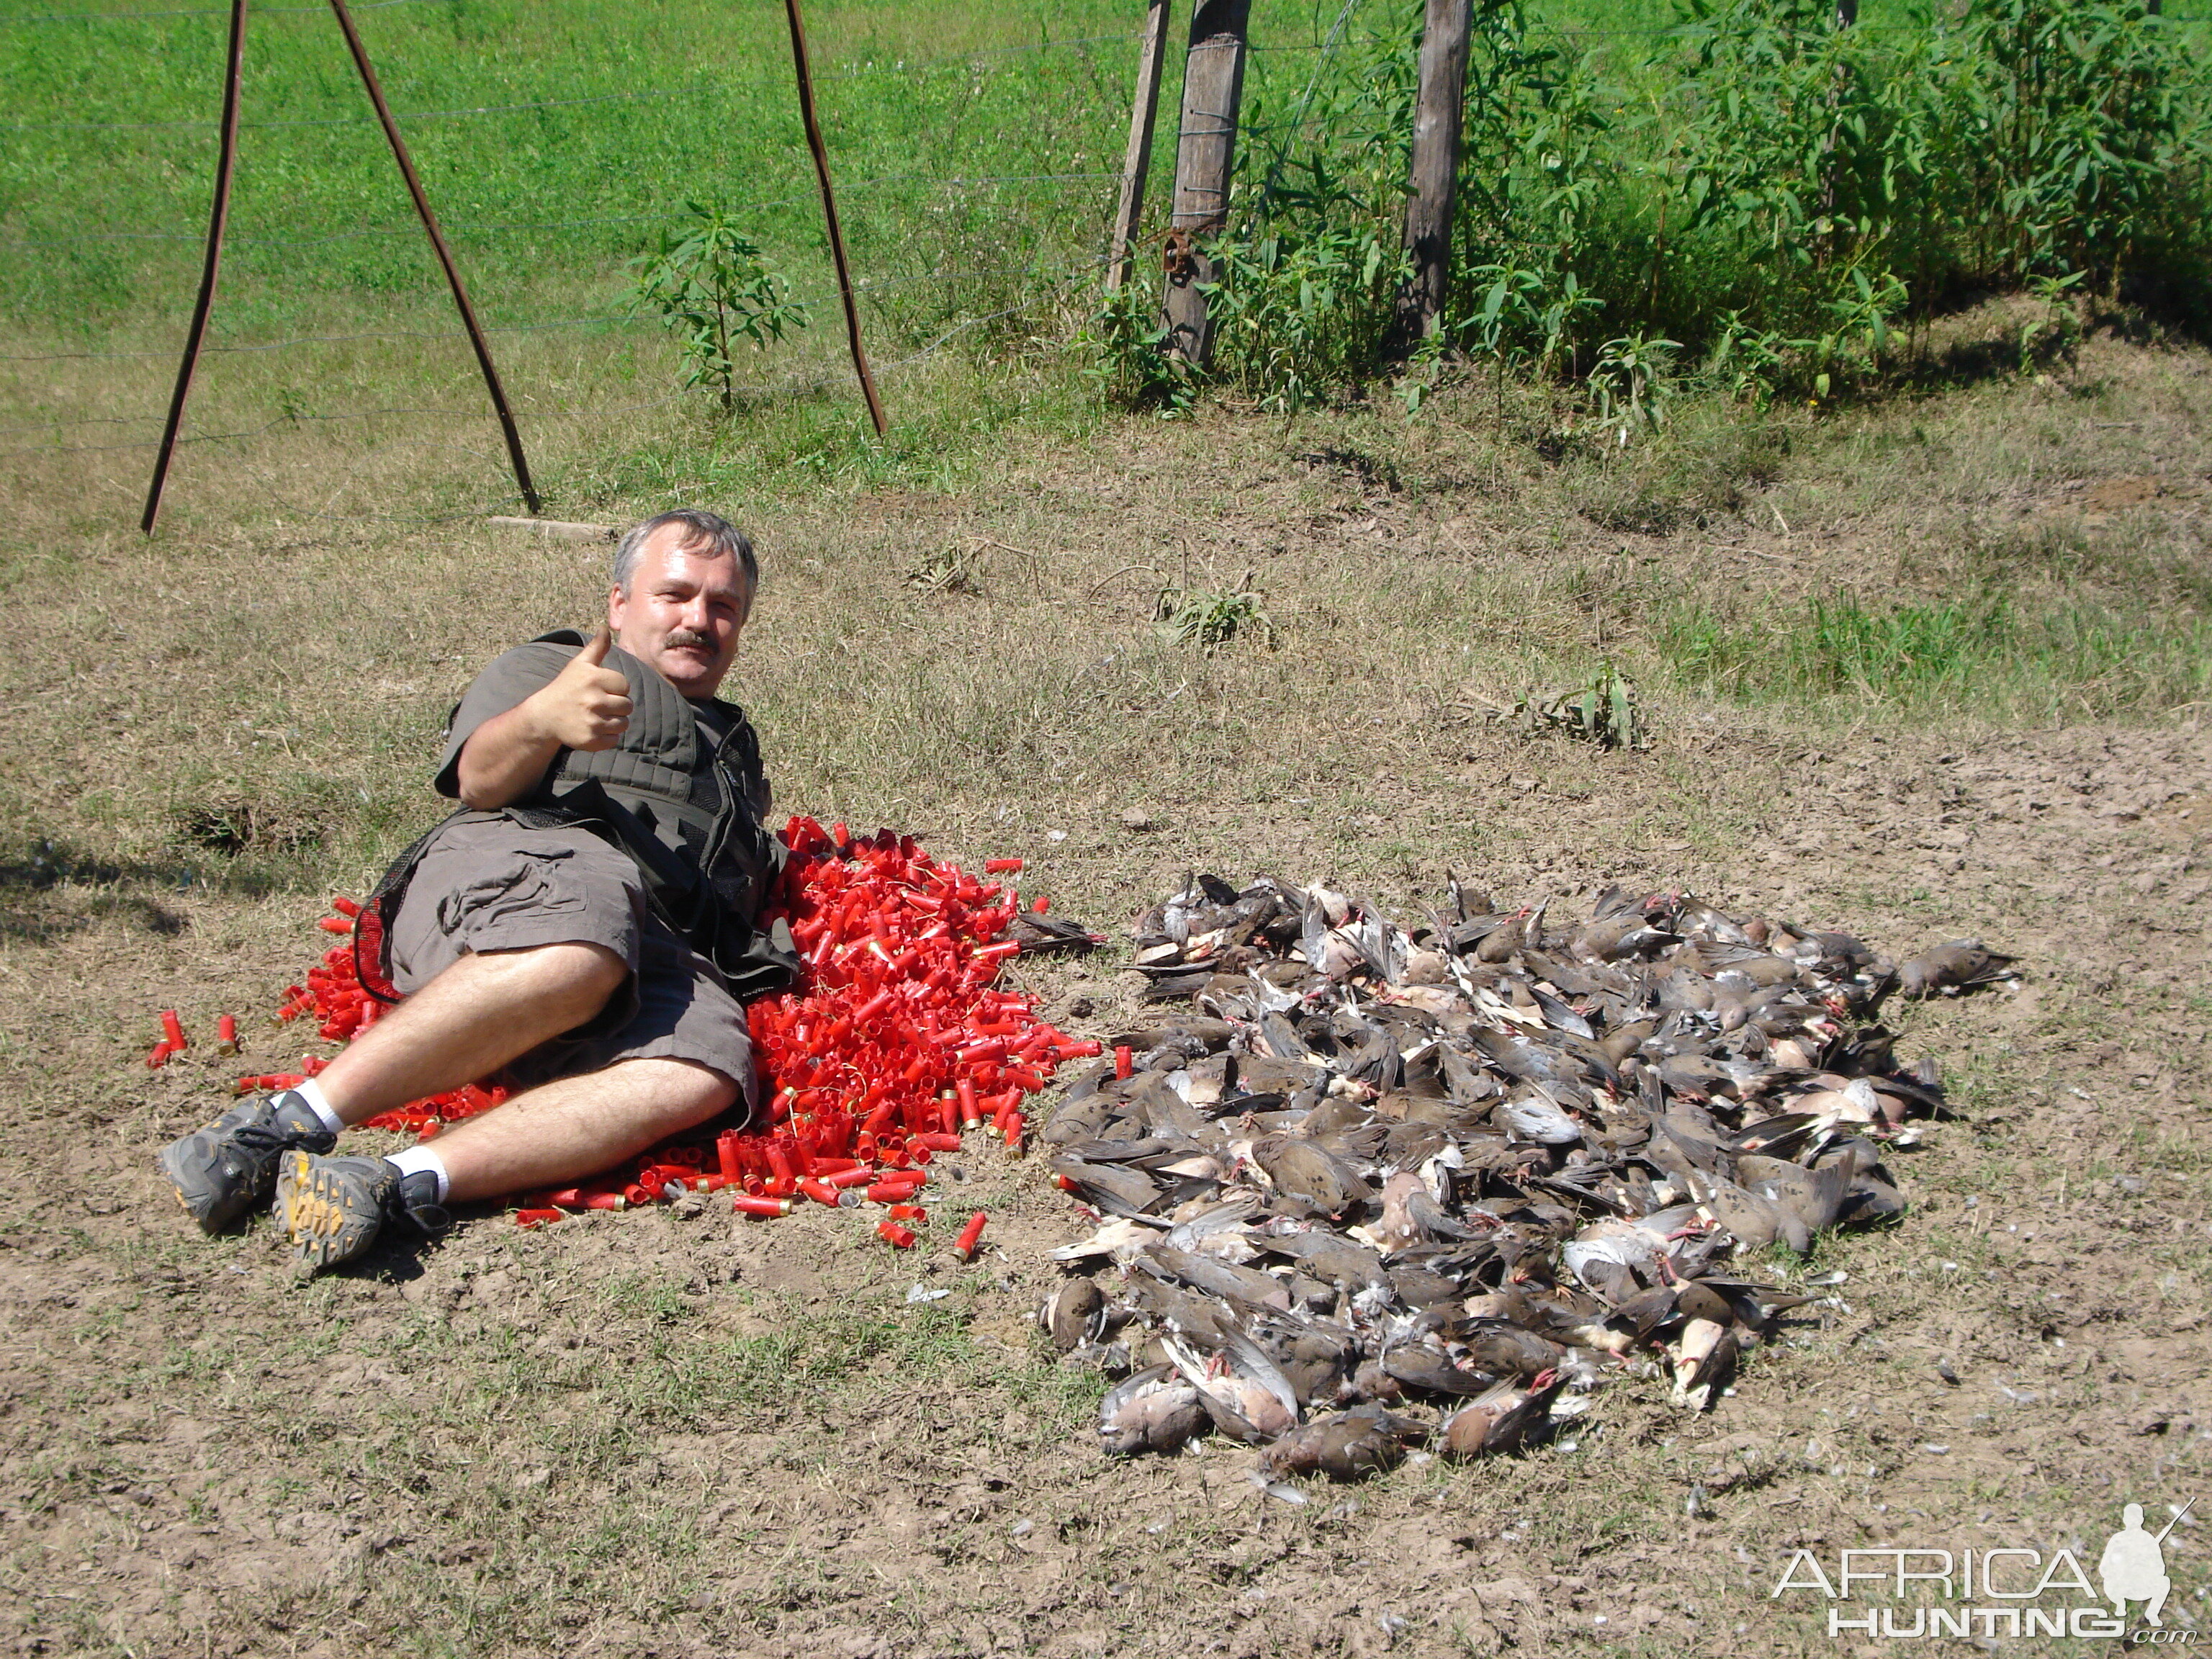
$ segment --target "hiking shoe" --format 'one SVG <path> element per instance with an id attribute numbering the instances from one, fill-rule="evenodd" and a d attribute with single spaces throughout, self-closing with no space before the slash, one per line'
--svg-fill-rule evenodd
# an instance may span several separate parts
<path id="1" fill-rule="evenodd" d="M 159 1155 L 160 1166 L 173 1183 L 179 1201 L 204 1231 L 217 1233 L 270 1200 L 276 1182 L 278 1161 L 286 1152 L 298 1149 L 317 1153 L 331 1152 L 337 1139 L 302 1097 L 289 1090 L 244 1101 L 216 1121 L 169 1144 Z"/>
<path id="2" fill-rule="evenodd" d="M 276 1179 L 274 1212 L 293 1246 L 295 1267 L 304 1276 L 356 1259 L 366 1252 L 389 1223 L 402 1223 L 423 1237 L 445 1232 L 451 1220 L 437 1198 L 437 1176 L 429 1170 L 404 1176 L 385 1158 L 357 1156 L 317 1156 L 298 1149 L 286 1153 Z"/>

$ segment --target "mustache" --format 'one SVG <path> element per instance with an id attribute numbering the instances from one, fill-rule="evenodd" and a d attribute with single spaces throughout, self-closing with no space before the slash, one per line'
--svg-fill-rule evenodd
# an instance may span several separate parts
<path id="1" fill-rule="evenodd" d="M 684 647 L 696 647 L 712 651 L 716 649 L 715 642 L 708 636 L 695 631 L 679 628 L 671 632 L 664 640 L 664 648 Z"/>

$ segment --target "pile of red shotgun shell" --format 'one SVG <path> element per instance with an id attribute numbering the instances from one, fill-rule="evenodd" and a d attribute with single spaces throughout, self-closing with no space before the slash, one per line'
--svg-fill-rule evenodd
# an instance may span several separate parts
<path id="1" fill-rule="evenodd" d="M 1019 1157 L 1028 1127 L 1024 1103 L 1048 1086 L 1061 1062 L 1099 1055 L 1099 1043 L 1070 1037 L 1038 1017 L 1029 996 L 997 988 L 1006 963 L 1022 946 L 1006 934 L 1022 907 L 1012 885 L 969 875 L 888 829 L 856 838 L 844 826 L 794 817 L 782 832 L 790 858 L 763 906 L 762 925 L 785 919 L 805 962 L 799 983 L 749 1008 L 764 1109 L 750 1130 L 670 1142 L 587 1183 L 531 1196 L 515 1213 L 520 1225 L 544 1225 L 575 1211 L 617 1209 L 727 1189 L 739 1214 L 781 1217 L 805 1201 L 833 1207 L 884 1206 L 877 1234 L 898 1249 L 912 1248 L 927 1218 L 931 1165 L 976 1131 Z M 304 984 L 289 987 L 278 1020 L 313 1018 L 320 1036 L 343 1043 L 374 1022 L 385 1007 L 359 985 L 350 942 L 330 949 Z M 482 1084 L 424 1099 L 370 1120 L 370 1127 L 434 1133 L 442 1125 L 492 1108 L 507 1097 L 497 1085 Z M 331 933 L 351 933 L 361 907 L 342 898 L 318 925 Z M 311 1060 L 305 1073 L 241 1078 L 239 1091 L 291 1086 L 321 1066 Z M 974 1214 L 953 1246 L 972 1258 L 986 1218 Z M 988 861 L 985 878 L 1018 874 L 1021 860 Z"/>

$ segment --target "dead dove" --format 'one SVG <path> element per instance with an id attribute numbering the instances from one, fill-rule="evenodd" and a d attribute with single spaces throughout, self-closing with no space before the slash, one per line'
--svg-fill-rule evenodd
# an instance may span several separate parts
<path id="1" fill-rule="evenodd" d="M 1261 1455 L 1261 1468 L 1273 1477 L 1322 1474 L 1336 1481 L 1353 1481 L 1395 1466 L 1410 1449 L 1425 1443 L 1430 1432 L 1426 1424 L 1370 1404 L 1322 1418 L 1279 1439 Z"/>
<path id="2" fill-rule="evenodd" d="M 1897 969 L 1899 993 L 1908 998 L 1921 999 L 1937 994 L 1955 995 L 1974 988 L 2018 976 L 2012 965 L 2017 958 L 1992 952 L 1978 938 L 1948 941 L 1900 964 Z"/>

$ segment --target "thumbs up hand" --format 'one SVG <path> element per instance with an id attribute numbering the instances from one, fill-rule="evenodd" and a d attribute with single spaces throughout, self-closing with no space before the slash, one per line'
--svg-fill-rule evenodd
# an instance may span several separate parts
<path id="1" fill-rule="evenodd" d="M 614 748 L 626 730 L 634 708 L 625 675 L 605 665 L 612 637 L 605 625 L 555 678 L 526 702 L 535 733 L 577 751 L 599 751 Z"/>

